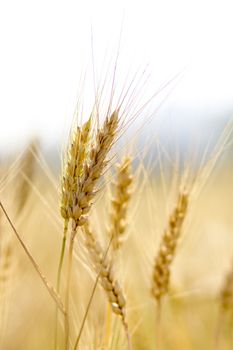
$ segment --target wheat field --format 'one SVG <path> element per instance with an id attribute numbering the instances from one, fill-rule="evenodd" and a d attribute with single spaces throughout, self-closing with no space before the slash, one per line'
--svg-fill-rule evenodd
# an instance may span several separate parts
<path id="1" fill-rule="evenodd" d="M 201 349 L 229 350 L 233 348 L 233 210 L 233 168 L 231 158 L 232 124 L 226 125 L 211 152 L 203 152 L 203 156 L 196 164 L 191 157 L 182 163 L 175 153 L 168 154 L 156 143 L 139 151 L 127 143 L 125 132 L 142 109 L 134 110 L 128 119 L 129 109 L 137 94 L 132 94 L 124 106 L 126 93 L 115 104 L 112 94 L 104 108 L 99 101 L 95 101 L 89 117 L 85 122 L 77 118 L 72 125 L 70 134 L 60 155 L 62 159 L 60 172 L 55 171 L 44 159 L 39 144 L 34 141 L 17 156 L 1 166 L 0 179 L 0 309 L 0 349 L 6 350 L 59 349 L 103 350 L 128 349 L 188 350 Z"/>

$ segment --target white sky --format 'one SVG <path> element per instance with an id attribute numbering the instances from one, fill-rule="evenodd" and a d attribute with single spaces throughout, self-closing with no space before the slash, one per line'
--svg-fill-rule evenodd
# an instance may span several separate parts
<path id="1" fill-rule="evenodd" d="M 39 134 L 48 142 L 53 142 L 61 136 L 72 118 L 78 92 L 80 75 L 91 58 L 91 27 L 94 35 L 94 53 L 96 66 L 103 61 L 106 51 L 111 54 L 111 49 L 117 47 L 122 23 L 123 29 L 120 53 L 122 58 L 119 69 L 123 73 L 127 74 L 128 67 L 147 67 L 151 75 L 150 88 L 155 90 L 163 82 L 181 69 L 185 68 L 185 76 L 170 97 L 173 115 L 183 110 L 182 118 L 190 118 L 194 116 L 193 111 L 197 111 L 199 118 L 220 116 L 233 108 L 233 47 L 232 43 L 233 25 L 233 2 L 206 0 L 199 1 L 179 0 L 136 1 L 126 0 L 91 1 L 51 0 L 9 0 L 0 2 L 0 116 L 1 120 L 0 135 L 0 148 L 14 147 L 32 133 Z"/>

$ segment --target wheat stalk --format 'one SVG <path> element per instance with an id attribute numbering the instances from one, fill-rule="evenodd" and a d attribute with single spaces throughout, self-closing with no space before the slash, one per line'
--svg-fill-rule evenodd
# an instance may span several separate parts
<path id="1" fill-rule="evenodd" d="M 90 143 L 91 143 L 89 151 L 85 160 L 84 160 L 81 174 L 76 177 L 76 191 L 72 195 L 71 205 L 68 206 L 67 215 L 68 215 L 66 220 L 72 219 L 72 229 L 70 239 L 68 257 L 68 268 L 66 285 L 65 306 L 67 309 L 65 324 L 65 337 L 66 349 L 69 348 L 68 342 L 69 336 L 69 306 L 70 284 L 74 241 L 78 228 L 84 225 L 87 221 L 88 214 L 97 192 L 96 186 L 108 162 L 107 156 L 115 140 L 119 123 L 118 111 L 117 110 L 112 113 L 110 117 L 107 116 L 104 122 L 103 127 L 97 130 L 96 135 L 92 132 Z"/>
<path id="2" fill-rule="evenodd" d="M 68 227 L 69 221 L 71 217 L 72 209 L 73 197 L 77 191 L 78 182 L 80 177 L 83 173 L 83 165 L 88 155 L 88 149 L 91 130 L 92 124 L 92 116 L 90 116 L 87 122 L 81 127 L 77 126 L 73 131 L 67 153 L 64 173 L 62 177 L 61 186 L 61 202 L 60 211 L 61 215 L 64 220 L 63 231 L 63 236 L 61 249 L 58 267 L 56 287 L 58 292 L 60 291 L 60 285 L 62 269 L 64 260 L 65 248 L 66 244 Z M 55 326 L 54 349 L 57 349 L 58 315 L 58 309 L 56 305 L 55 314 Z"/>

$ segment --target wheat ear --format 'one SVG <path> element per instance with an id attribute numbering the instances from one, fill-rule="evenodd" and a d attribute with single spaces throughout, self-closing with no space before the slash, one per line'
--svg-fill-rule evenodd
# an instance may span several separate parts
<path id="1" fill-rule="evenodd" d="M 119 123 L 118 111 L 114 111 L 111 116 L 106 118 L 102 128 L 97 130 L 96 137 L 91 137 L 91 146 L 86 161 L 84 162 L 82 174 L 77 179 L 77 189 L 72 198 L 72 204 L 69 208 L 68 215 L 69 219 L 72 219 L 72 230 L 70 240 L 68 258 L 68 267 L 66 288 L 65 305 L 69 311 L 69 306 L 70 284 L 74 241 L 77 231 L 77 229 L 85 224 L 87 220 L 87 215 L 89 212 L 94 198 L 97 192 L 96 186 L 108 162 L 107 156 L 115 140 Z M 69 329 L 69 312 L 67 313 L 65 327 L 65 337 L 66 349 L 68 349 Z"/>
<path id="2" fill-rule="evenodd" d="M 87 157 L 90 136 L 92 125 L 92 117 L 91 115 L 86 123 L 84 123 L 82 127 L 77 126 L 74 130 L 71 136 L 70 144 L 68 148 L 64 173 L 62 177 L 61 186 L 61 204 L 60 209 L 61 215 L 64 219 L 62 244 L 61 249 L 58 267 L 57 276 L 56 286 L 58 293 L 60 290 L 60 286 L 62 269 L 64 260 L 65 249 L 67 237 L 68 225 L 70 218 L 71 211 L 73 198 L 77 190 L 78 182 L 79 177 L 83 174 L 83 165 Z M 57 350 L 58 322 L 58 309 L 56 306 L 55 315 L 55 326 L 54 349 Z"/>
<path id="3" fill-rule="evenodd" d="M 128 206 L 131 196 L 131 192 L 130 192 L 133 179 L 132 174 L 131 166 L 132 162 L 131 158 L 125 157 L 122 162 L 122 163 L 117 166 L 117 178 L 113 185 L 113 197 L 111 201 L 111 212 L 110 216 L 111 222 L 110 228 L 108 232 L 110 237 L 112 237 L 112 243 L 113 249 L 118 250 L 121 246 L 124 235 L 126 228 L 127 220 L 126 222 Z"/>
<path id="4" fill-rule="evenodd" d="M 167 294 L 169 288 L 170 278 L 170 267 L 172 263 L 174 258 L 178 240 L 180 236 L 181 230 L 185 217 L 187 213 L 188 201 L 188 195 L 185 191 L 181 191 L 179 194 L 176 206 L 175 207 L 169 218 L 168 226 L 163 235 L 159 250 L 155 262 L 153 271 L 152 286 L 152 296 L 156 299 L 158 310 L 157 308 L 156 329 L 156 349 L 161 349 L 161 300 L 163 296 Z"/>
<path id="5" fill-rule="evenodd" d="M 71 139 L 69 148 L 67 153 L 65 169 L 64 173 L 62 177 L 62 182 L 61 186 L 62 190 L 61 203 L 61 214 L 64 220 L 68 222 L 72 215 L 73 196 L 77 193 L 79 180 L 83 173 L 84 169 L 84 165 L 86 160 L 88 156 L 88 143 L 89 143 L 92 124 L 92 118 L 90 117 L 88 121 L 81 127 L 78 126 L 73 132 Z"/>
<path id="6" fill-rule="evenodd" d="M 74 232 L 78 226 L 82 226 L 87 220 L 87 215 L 91 207 L 92 202 L 96 194 L 96 185 L 102 174 L 106 166 L 108 161 L 106 158 L 115 140 L 116 135 L 119 122 L 118 111 L 114 111 L 109 119 L 108 116 L 104 123 L 103 128 L 97 130 L 96 140 L 92 143 L 88 157 L 85 163 L 82 176 L 78 179 L 78 183 L 77 190 L 73 198 L 70 216 L 73 221 L 73 228 Z"/>
<path id="7" fill-rule="evenodd" d="M 77 191 L 78 182 L 79 178 L 83 173 L 83 164 L 87 157 L 88 151 L 88 144 L 90 136 L 92 121 L 91 116 L 88 121 L 81 127 L 83 128 L 77 127 L 73 133 L 68 151 L 66 163 L 65 172 L 62 178 L 62 182 L 61 186 L 62 190 L 61 203 L 61 216 L 63 217 L 64 221 L 63 239 L 58 270 L 57 277 L 57 290 L 59 291 L 60 287 L 60 283 L 61 273 L 63 263 L 66 240 L 68 225 L 71 215 L 72 210 L 73 198 Z"/>
<path id="8" fill-rule="evenodd" d="M 152 293 L 155 298 L 159 303 L 161 299 L 168 291 L 170 279 L 170 267 L 172 263 L 174 258 L 178 240 L 180 236 L 182 225 L 187 212 L 188 202 L 188 196 L 186 192 L 181 192 L 178 197 L 178 200 L 175 208 L 169 218 L 168 227 L 164 232 L 160 246 L 159 251 L 155 260 L 153 272 L 152 289 Z"/>

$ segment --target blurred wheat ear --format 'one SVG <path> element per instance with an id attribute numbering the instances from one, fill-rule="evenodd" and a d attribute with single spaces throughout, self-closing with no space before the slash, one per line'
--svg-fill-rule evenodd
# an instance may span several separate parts
<path id="1" fill-rule="evenodd" d="M 152 284 L 152 294 L 156 301 L 158 306 L 157 310 L 156 343 L 156 348 L 159 350 L 161 349 L 161 300 L 168 292 L 170 281 L 170 276 L 171 272 L 170 268 L 175 256 L 178 240 L 180 236 L 182 227 L 185 217 L 187 213 L 188 205 L 188 194 L 183 190 L 179 192 L 177 202 L 173 211 L 170 215 L 168 222 L 168 226 L 163 235 L 158 253 L 156 257 L 153 271 Z"/>
<path id="2" fill-rule="evenodd" d="M 172 263 L 175 256 L 177 244 L 178 240 L 180 236 L 182 226 L 187 212 L 188 204 L 188 194 L 185 192 L 180 192 L 178 198 L 177 203 L 174 209 L 169 218 L 168 224 L 168 228 L 164 232 L 160 246 L 159 251 L 156 258 L 153 272 L 152 287 L 152 293 L 154 297 L 157 301 L 159 303 L 161 299 L 168 291 L 170 279 L 170 267 Z"/>
<path id="3" fill-rule="evenodd" d="M 122 245 L 126 228 L 127 222 L 127 218 L 129 202 L 131 197 L 131 187 L 133 180 L 132 171 L 131 169 L 132 165 L 132 161 L 130 157 L 124 157 L 121 163 L 117 165 L 117 179 L 113 183 L 113 192 L 112 190 L 113 196 L 111 202 L 110 225 L 108 232 L 110 238 L 112 238 L 112 245 L 114 250 L 118 250 Z"/>

